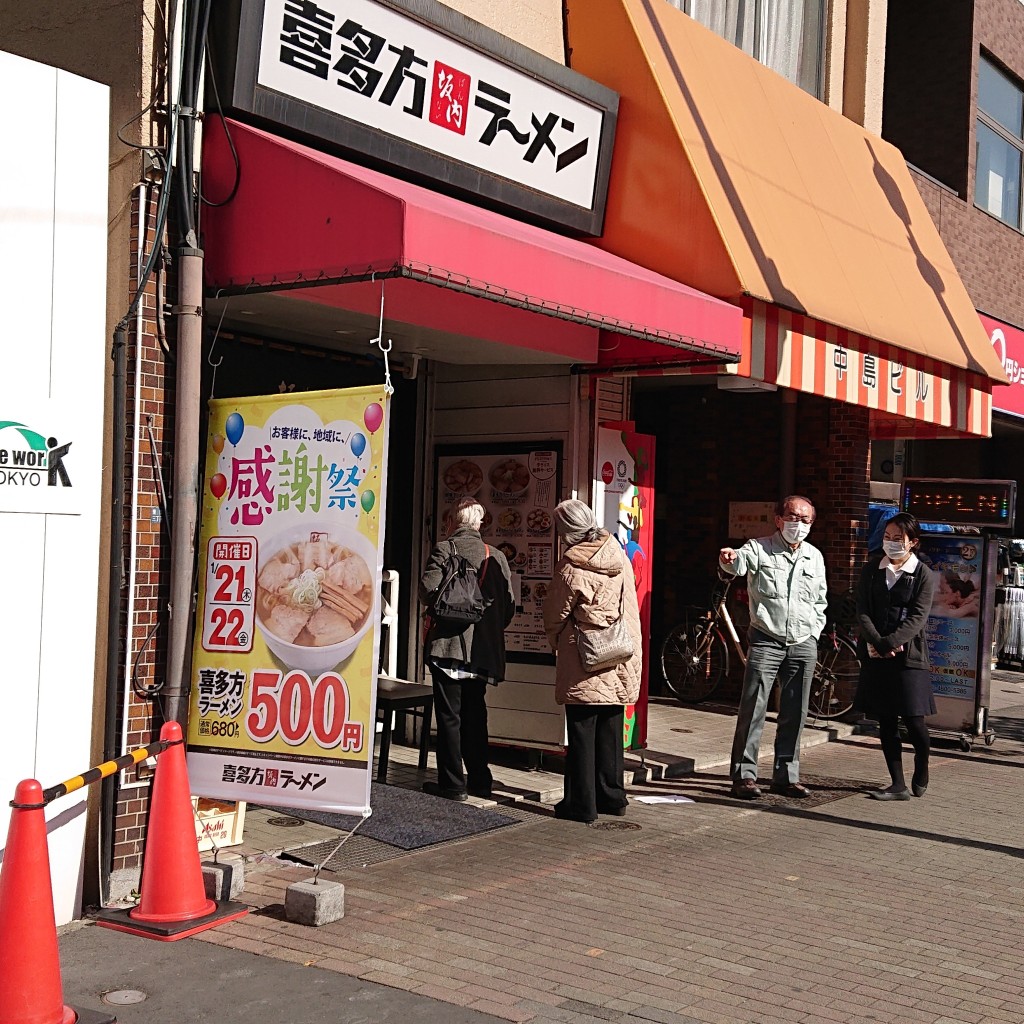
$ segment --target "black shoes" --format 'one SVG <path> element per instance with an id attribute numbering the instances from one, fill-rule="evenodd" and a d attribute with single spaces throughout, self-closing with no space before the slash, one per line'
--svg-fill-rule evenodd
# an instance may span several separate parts
<path id="1" fill-rule="evenodd" d="M 468 786 L 467 789 L 469 795 L 482 799 L 492 799 L 493 795 L 491 787 L 480 787 Z"/>
<path id="2" fill-rule="evenodd" d="M 797 782 L 773 782 L 770 787 L 770 792 L 774 794 L 781 795 L 795 799 L 806 799 L 811 795 L 809 790 L 803 785 Z"/>
<path id="3" fill-rule="evenodd" d="M 911 789 L 914 797 L 924 797 L 928 787 L 927 783 L 923 784 L 919 784 L 918 782 L 912 782 Z"/>
<path id="4" fill-rule="evenodd" d="M 611 816 L 625 816 L 628 803 L 612 808 L 598 808 L 598 813 Z"/>
<path id="5" fill-rule="evenodd" d="M 911 799 L 911 794 L 905 787 L 901 789 L 896 789 L 890 786 L 888 788 L 869 792 L 868 796 L 873 799 L 884 801 L 905 801 Z"/>
<path id="6" fill-rule="evenodd" d="M 468 793 L 465 791 L 447 790 L 443 789 L 435 782 L 425 782 L 422 787 L 423 792 L 435 796 L 458 802 L 465 802 L 468 798 Z"/>
<path id="7" fill-rule="evenodd" d="M 761 797 L 761 790 L 757 785 L 755 780 L 750 778 L 744 778 L 732 782 L 731 795 L 736 798 L 743 799 L 755 799 Z"/>

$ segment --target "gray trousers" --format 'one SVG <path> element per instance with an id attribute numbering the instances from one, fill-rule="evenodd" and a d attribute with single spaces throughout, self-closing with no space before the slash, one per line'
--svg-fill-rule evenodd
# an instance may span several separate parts
<path id="1" fill-rule="evenodd" d="M 799 782 L 799 741 L 807 711 L 810 688 L 817 656 L 817 641 L 813 637 L 790 647 L 752 627 L 749 634 L 748 657 L 731 756 L 731 779 L 757 779 L 759 749 L 769 697 L 777 677 L 782 688 L 774 751 L 773 782 Z"/>

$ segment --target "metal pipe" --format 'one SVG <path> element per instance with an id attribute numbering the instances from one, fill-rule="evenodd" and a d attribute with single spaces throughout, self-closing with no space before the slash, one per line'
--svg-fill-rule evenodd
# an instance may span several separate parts
<path id="1" fill-rule="evenodd" d="M 123 583 L 123 545 L 125 433 L 124 429 L 126 412 L 125 379 L 127 332 L 126 321 L 121 321 L 114 330 L 112 356 L 114 366 L 112 376 L 112 442 L 110 476 L 111 504 L 109 548 L 110 558 L 108 585 L 106 686 L 104 716 L 104 758 L 110 760 L 116 756 L 118 744 L 117 716 L 120 678 L 119 663 L 121 648 L 121 603 Z M 104 779 L 101 791 L 101 861 L 100 865 L 101 901 L 106 904 L 113 857 L 114 822 L 116 815 L 116 782 L 113 777 Z"/>
<path id="2" fill-rule="evenodd" d="M 134 656 L 134 632 L 136 617 L 136 585 L 139 502 L 139 467 L 141 451 L 141 417 L 142 355 L 144 332 L 143 304 L 138 302 L 135 315 L 135 331 L 136 347 L 133 371 L 134 413 L 132 431 L 132 452 L 130 526 L 127 575 L 127 611 L 124 647 L 123 692 L 121 696 L 122 720 L 118 749 L 127 749 L 132 667 Z M 144 267 L 147 217 L 147 185 L 143 182 L 138 185 L 138 223 L 136 282 L 136 288 L 142 287 Z"/>
<path id="3" fill-rule="evenodd" d="M 199 498 L 199 434 L 200 420 L 203 251 L 184 246 L 176 251 L 179 275 L 179 304 L 171 308 L 177 324 L 174 465 L 172 496 L 171 573 L 166 699 L 164 708 L 165 720 L 185 724 L 188 708 L 192 600 L 194 589 L 196 534 Z"/>

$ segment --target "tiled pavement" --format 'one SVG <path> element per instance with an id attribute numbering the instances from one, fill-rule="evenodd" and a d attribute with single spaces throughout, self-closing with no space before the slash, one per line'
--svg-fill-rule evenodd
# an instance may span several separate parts
<path id="1" fill-rule="evenodd" d="M 599 1021 L 736 1024 L 959 1024 L 1019 1024 L 1024 1018 L 1024 974 L 1020 780 L 1024 764 L 1023 730 L 1011 728 L 1024 712 L 1005 712 L 1007 738 L 965 754 L 948 745 L 936 749 L 930 790 L 923 800 L 885 804 L 852 795 L 813 807 L 743 804 L 728 797 L 726 771 L 712 766 L 685 778 L 648 782 L 633 791 L 692 794 L 695 804 L 633 805 L 615 830 L 589 828 L 538 814 L 536 822 L 336 875 L 346 886 L 346 918 L 316 931 L 289 924 L 281 915 L 284 887 L 310 870 L 267 863 L 248 874 L 245 899 L 258 909 L 250 917 L 203 934 L 202 940 L 391 986 L 514 1021 L 595 1023 Z M 880 783 L 885 773 L 877 742 L 867 737 L 850 737 L 803 752 L 804 774 Z M 1019 675 L 1007 673 L 1000 702 L 1019 709 L 1024 703 Z"/>
<path id="2" fill-rule="evenodd" d="M 711 703 L 685 708 L 674 700 L 654 699 L 649 708 L 648 749 L 643 753 L 629 753 L 626 757 L 627 777 L 638 783 L 666 778 L 674 778 L 727 765 L 735 720 L 735 708 Z M 528 802 L 545 811 L 562 797 L 561 759 L 545 754 L 538 768 L 527 768 L 522 751 L 495 751 L 495 800 L 470 799 L 474 805 L 485 807 L 514 802 Z M 272 809 L 248 807 L 242 845 L 234 850 L 251 861 L 263 861 L 268 856 L 322 843 L 340 834 L 321 825 L 293 820 L 286 826 L 273 824 L 283 816 Z M 430 753 L 426 772 L 417 768 L 418 751 L 415 747 L 392 744 L 387 783 L 420 790 L 424 781 L 434 778 L 434 753 Z M 847 726 L 822 721 L 808 724 L 801 741 L 805 748 L 825 743 L 838 732 L 847 736 L 852 730 Z M 761 748 L 769 759 L 775 732 L 775 715 L 768 715 Z M 353 839 L 361 849 L 372 850 L 373 843 L 357 836 Z"/>

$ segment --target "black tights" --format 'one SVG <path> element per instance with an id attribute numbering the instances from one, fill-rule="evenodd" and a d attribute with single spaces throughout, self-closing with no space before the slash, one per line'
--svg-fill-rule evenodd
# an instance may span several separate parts
<path id="1" fill-rule="evenodd" d="M 902 760 L 902 742 L 899 731 L 899 719 L 897 715 L 879 717 L 879 732 L 883 753 L 891 776 L 894 789 L 906 789 Z M 922 787 L 928 784 L 928 765 L 930 742 L 928 730 L 923 716 L 903 717 L 904 724 L 915 753 L 913 782 Z"/>

